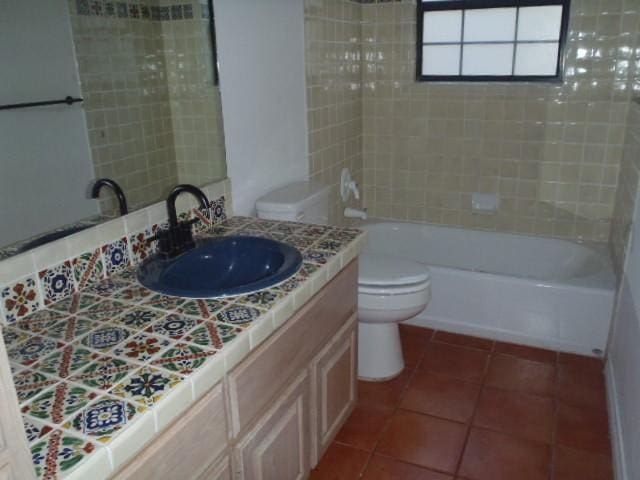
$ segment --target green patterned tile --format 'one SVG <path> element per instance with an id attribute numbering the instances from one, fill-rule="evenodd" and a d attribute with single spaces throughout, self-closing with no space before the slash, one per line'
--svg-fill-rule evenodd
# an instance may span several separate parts
<path id="1" fill-rule="evenodd" d="M 59 380 L 44 374 L 40 372 L 28 369 L 24 369 L 16 373 L 13 377 L 15 387 L 19 402 L 23 403 L 29 400 L 35 396 L 52 387 L 57 384 Z"/>
<path id="2" fill-rule="evenodd" d="M 66 378 L 76 371 L 86 366 L 99 357 L 98 353 L 89 350 L 79 345 L 67 345 L 62 349 L 43 359 L 32 366 L 33 369 L 62 378 Z"/>
<path id="3" fill-rule="evenodd" d="M 160 357 L 152 361 L 152 365 L 158 366 L 176 373 L 184 375 L 189 375 L 204 365 L 215 353 L 215 351 L 207 350 L 197 346 L 183 343 L 178 343 L 173 347 L 164 352 Z"/>
<path id="4" fill-rule="evenodd" d="M 109 356 L 102 356 L 82 370 L 70 377 L 69 380 L 82 384 L 95 389 L 104 390 L 108 390 L 140 366 L 132 363 L 120 358 L 116 358 Z"/>
<path id="5" fill-rule="evenodd" d="M 59 479 L 66 477 L 89 457 L 97 451 L 96 445 L 89 441 L 60 430 L 55 430 L 43 440 L 36 443 L 31 447 L 31 454 L 37 478 L 50 480 Z"/>
<path id="6" fill-rule="evenodd" d="M 187 342 L 195 344 L 205 348 L 209 348 L 222 349 L 226 343 L 230 342 L 244 331 L 240 328 L 213 322 L 207 321 L 189 333 L 183 340 Z"/>
<path id="7" fill-rule="evenodd" d="M 48 337 L 60 340 L 69 343 L 79 338 L 100 325 L 100 323 L 74 316 L 57 323 L 49 328 L 45 333 Z"/>
<path id="8" fill-rule="evenodd" d="M 33 417 L 53 423 L 59 424 L 74 413 L 86 406 L 90 401 L 97 397 L 97 393 L 80 386 L 66 382 L 61 382 L 54 388 L 40 395 L 22 407 L 22 413 Z"/>
<path id="9" fill-rule="evenodd" d="M 229 303 L 225 300 L 213 299 L 202 300 L 191 300 L 184 303 L 177 309 L 178 312 L 187 315 L 195 316 L 200 318 L 207 319 L 211 318 L 219 311 Z"/>

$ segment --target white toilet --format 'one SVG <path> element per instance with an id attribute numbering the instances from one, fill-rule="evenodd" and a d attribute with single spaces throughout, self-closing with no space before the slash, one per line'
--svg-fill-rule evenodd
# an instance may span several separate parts
<path id="1" fill-rule="evenodd" d="M 404 363 L 399 332 L 399 323 L 418 314 L 427 306 L 431 293 L 428 269 L 421 264 L 395 257 L 364 253 L 359 258 L 358 303 L 359 336 L 358 349 L 358 375 L 362 380 L 381 381 L 390 379 L 401 373 L 404 368 Z M 321 224 L 328 223 L 328 203 L 329 187 L 310 182 L 293 182 L 271 192 L 260 198 L 256 204 L 258 218 Z"/>

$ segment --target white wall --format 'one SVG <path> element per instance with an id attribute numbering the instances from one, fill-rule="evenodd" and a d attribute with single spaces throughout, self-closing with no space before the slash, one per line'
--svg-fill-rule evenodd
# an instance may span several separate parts
<path id="1" fill-rule="evenodd" d="M 237 215 L 253 213 L 255 200 L 265 193 L 290 181 L 308 178 L 306 95 L 305 91 L 304 22 L 304 1 L 298 0 L 215 0 L 216 30 L 226 145 L 228 174 L 232 181 L 234 210 Z"/>
<path id="2" fill-rule="evenodd" d="M 630 244 L 625 264 L 625 271 L 620 288 L 617 311 L 614 317 L 607 358 L 607 379 L 610 404 L 613 408 L 610 413 L 613 424 L 616 459 L 615 460 L 617 479 L 622 480 L 640 479 L 640 405 L 640 200 L 637 196 Z"/>
<path id="3" fill-rule="evenodd" d="M 94 214 L 98 212 L 97 202 L 87 199 L 87 187 L 94 175 L 84 114 L 81 105 L 45 107 L 22 110 L 0 111 L 0 225 L 0 246 L 31 236 Z M 0 62 L 2 69 L 0 76 L 0 104 L 4 104 L 64 98 L 68 95 L 81 96 L 78 72 L 73 47 L 67 0 L 3 0 L 0 18 Z"/>

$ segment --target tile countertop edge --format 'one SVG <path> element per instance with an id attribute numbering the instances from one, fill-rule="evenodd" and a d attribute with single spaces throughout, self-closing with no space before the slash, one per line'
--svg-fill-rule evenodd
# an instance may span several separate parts
<path id="1" fill-rule="evenodd" d="M 328 261 L 309 276 L 307 280 L 285 295 L 282 299 L 272 306 L 264 317 L 243 332 L 232 342 L 218 351 L 220 358 L 204 369 L 195 373 L 186 379 L 192 390 L 191 400 L 173 408 L 171 420 L 160 420 L 155 415 L 157 407 L 150 411 L 145 412 L 144 417 L 152 416 L 157 424 L 162 423 L 162 427 L 152 435 L 148 435 L 136 448 L 129 448 L 125 458 L 122 446 L 130 435 L 119 436 L 107 445 L 98 446 L 98 451 L 105 450 L 108 454 L 110 462 L 105 462 L 104 455 L 90 455 L 63 478 L 71 480 L 84 480 L 89 471 L 94 480 L 108 479 L 169 428 L 178 417 L 189 409 L 208 391 L 219 383 L 226 375 L 276 331 L 286 324 L 289 319 L 343 269 L 360 254 L 365 244 L 367 233 L 363 231 Z M 80 436 L 84 439 L 99 444 L 96 440 L 86 436 Z M 106 465 L 110 465 L 109 471 L 105 470 Z M 77 436 L 79 432 L 70 432 Z M 114 451 L 118 451 L 118 455 L 114 455 Z M 201 381 L 204 376 L 206 382 Z"/>

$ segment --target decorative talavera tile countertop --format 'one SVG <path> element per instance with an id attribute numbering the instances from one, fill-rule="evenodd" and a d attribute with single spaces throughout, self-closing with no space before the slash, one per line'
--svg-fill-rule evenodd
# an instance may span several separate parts
<path id="1" fill-rule="evenodd" d="M 157 434 L 179 416 L 282 324 L 358 254 L 364 243 L 364 234 L 360 230 L 286 222 L 268 221 L 245 217 L 233 217 L 214 226 L 199 236 L 240 235 L 263 236 L 290 243 L 301 251 L 304 260 L 301 270 L 287 281 L 277 286 L 248 295 L 210 300 L 196 300 L 165 296 L 149 291 L 137 283 L 133 267 L 95 283 L 75 294 L 4 327 L 3 332 L 35 467 L 39 478 L 108 478 Z"/>

